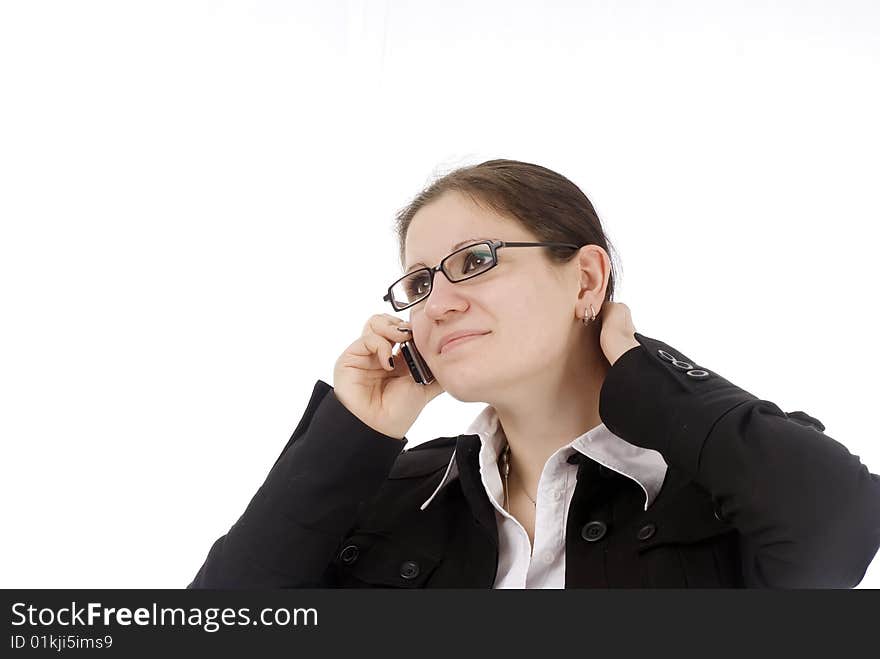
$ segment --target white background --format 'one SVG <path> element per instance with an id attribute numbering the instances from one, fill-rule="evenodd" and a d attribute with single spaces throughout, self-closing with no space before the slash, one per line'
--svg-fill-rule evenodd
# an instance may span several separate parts
<path id="1" fill-rule="evenodd" d="M 399 271 L 392 216 L 435 176 L 453 167 L 502 156 L 542 164 L 571 178 L 592 199 L 624 263 L 617 298 L 631 307 L 637 331 L 667 343 L 757 396 L 820 418 L 829 434 L 880 473 L 876 412 L 877 261 L 880 23 L 878 3 L 834 0 L 762 2 L 402 2 L 227 2 L 3 2 L 0 6 L 0 347 L 0 422 L 3 543 L 0 582 L 3 587 L 183 587 L 191 581 L 213 543 L 242 513 L 299 421 L 317 378 L 332 384 L 333 363 L 371 314 L 390 312 L 380 298 Z M 408 434 L 411 444 L 462 431 L 483 406 L 442 396 L 431 403 Z M 876 560 L 860 587 L 880 587 Z"/>

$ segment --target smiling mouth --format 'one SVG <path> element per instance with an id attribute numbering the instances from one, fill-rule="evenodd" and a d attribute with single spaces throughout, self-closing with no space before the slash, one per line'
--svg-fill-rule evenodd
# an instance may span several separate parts
<path id="1" fill-rule="evenodd" d="M 444 354 L 450 350 L 453 349 L 460 344 L 466 343 L 470 340 L 480 338 L 487 334 L 473 334 L 453 340 L 445 344 L 441 349 L 440 354 Z"/>

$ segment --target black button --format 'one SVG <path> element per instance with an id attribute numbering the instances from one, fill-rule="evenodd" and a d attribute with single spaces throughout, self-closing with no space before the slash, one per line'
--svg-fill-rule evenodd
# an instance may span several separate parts
<path id="1" fill-rule="evenodd" d="M 359 548 L 355 545 L 348 545 L 340 552 L 339 557 L 342 562 L 346 564 L 350 564 L 356 561 L 358 557 L 359 553 Z"/>
<path id="2" fill-rule="evenodd" d="M 693 369 L 687 371 L 687 375 L 693 378 L 699 378 L 697 379 L 708 377 L 709 373 L 702 369 Z"/>
<path id="3" fill-rule="evenodd" d="M 656 530 L 656 526 L 652 523 L 648 523 L 641 528 L 638 532 L 637 536 L 639 540 L 646 540 L 650 538 L 655 534 Z"/>
<path id="4" fill-rule="evenodd" d="M 719 506 L 715 506 L 714 509 L 714 515 L 717 520 L 724 522 L 725 520 L 723 516 L 722 516 L 718 507 Z"/>
<path id="5" fill-rule="evenodd" d="M 413 579 L 418 576 L 419 572 L 419 567 L 417 563 L 413 561 L 405 561 L 400 568 L 400 576 L 406 579 Z"/>
<path id="6" fill-rule="evenodd" d="M 583 539 L 589 542 L 594 542 L 599 540 L 606 534 L 607 528 L 606 524 L 600 521 L 591 521 L 583 526 L 581 533 Z"/>
<path id="7" fill-rule="evenodd" d="M 566 461 L 569 464 L 578 464 L 582 462 L 586 459 L 586 456 L 578 452 L 570 454 Z"/>

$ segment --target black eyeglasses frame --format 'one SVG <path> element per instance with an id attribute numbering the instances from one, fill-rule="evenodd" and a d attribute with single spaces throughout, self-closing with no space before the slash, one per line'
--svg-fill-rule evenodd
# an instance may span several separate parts
<path id="1" fill-rule="evenodd" d="M 552 242 L 511 242 L 499 240 L 488 241 L 484 240 L 474 242 L 458 249 L 443 258 L 438 266 L 418 268 L 407 273 L 393 282 L 382 299 L 390 303 L 395 311 L 402 311 L 423 301 L 428 298 L 433 290 L 433 282 L 436 272 L 441 271 L 450 283 L 458 283 L 484 274 L 498 265 L 497 249 L 508 247 L 560 247 L 576 249 L 580 249 L 580 246 L 568 243 Z M 445 268 L 445 263 L 456 254 L 480 244 L 489 246 L 494 263 L 487 269 L 454 281 Z M 398 307 L 392 297 L 392 290 L 400 281 L 423 271 L 429 271 L 429 290 L 425 296 L 414 302 Z"/>

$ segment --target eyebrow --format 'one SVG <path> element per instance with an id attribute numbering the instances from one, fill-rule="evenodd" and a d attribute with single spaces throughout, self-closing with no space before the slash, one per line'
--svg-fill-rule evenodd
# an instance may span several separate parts
<path id="1" fill-rule="evenodd" d="M 458 248 L 469 243 L 471 243 L 486 240 L 494 240 L 494 238 L 486 237 L 476 237 L 472 238 L 466 239 L 453 245 L 451 251 L 454 251 Z M 428 267 L 425 263 L 420 262 L 416 262 L 409 267 L 405 272 L 409 272 L 417 266 Z"/>

